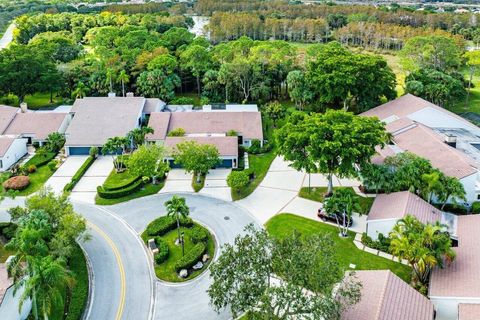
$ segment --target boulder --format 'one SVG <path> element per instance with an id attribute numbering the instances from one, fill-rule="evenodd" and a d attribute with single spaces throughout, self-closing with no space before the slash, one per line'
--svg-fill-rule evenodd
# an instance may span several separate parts
<path id="1" fill-rule="evenodd" d="M 200 261 L 196 263 L 193 267 L 194 270 L 199 270 L 203 268 L 203 263 Z"/>
<path id="2" fill-rule="evenodd" d="M 210 256 L 208 254 L 204 254 L 202 257 L 202 262 L 205 263 L 210 259 Z"/>
<path id="3" fill-rule="evenodd" d="M 184 278 L 188 277 L 188 271 L 185 269 L 181 269 L 183 270 L 180 270 L 179 274 L 180 278 Z"/>

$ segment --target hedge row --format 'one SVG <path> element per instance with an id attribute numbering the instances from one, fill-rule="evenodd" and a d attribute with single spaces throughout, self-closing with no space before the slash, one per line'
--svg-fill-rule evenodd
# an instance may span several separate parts
<path id="1" fill-rule="evenodd" d="M 110 190 L 106 190 L 103 186 L 98 186 L 97 188 L 97 192 L 100 197 L 106 199 L 114 199 L 123 197 L 131 194 L 139 190 L 143 185 L 143 181 L 140 179 L 133 184 L 125 188 L 111 191 Z"/>
<path id="2" fill-rule="evenodd" d="M 208 231 L 206 230 L 202 227 L 198 225 L 195 225 L 194 227 L 188 230 L 189 235 L 191 240 L 194 244 L 196 244 L 200 242 L 206 242 L 208 239 Z"/>
<path id="3" fill-rule="evenodd" d="M 199 242 L 180 259 L 175 263 L 175 270 L 178 272 L 183 269 L 189 269 L 195 265 L 198 261 L 200 261 L 207 248 L 205 243 L 201 242 Z"/>
<path id="4" fill-rule="evenodd" d="M 36 154 L 29 160 L 23 165 L 27 168 L 32 165 L 36 166 L 37 168 L 43 166 L 47 164 L 56 157 L 57 154 L 53 152 L 45 152 L 47 153 L 42 153 Z"/>
<path id="5" fill-rule="evenodd" d="M 160 264 L 167 260 L 167 259 L 169 255 L 169 248 L 167 242 L 160 237 L 158 236 L 159 237 L 155 237 L 155 242 L 157 246 L 159 252 L 155 254 L 154 258 L 156 263 Z"/>
<path id="6" fill-rule="evenodd" d="M 149 224 L 146 229 L 146 233 L 150 236 L 161 236 L 176 228 L 177 227 L 177 223 L 175 218 L 168 216 L 163 216 L 156 219 Z M 193 221 L 189 218 L 180 218 L 180 224 L 185 227 L 189 227 L 193 225 Z"/>
<path id="7" fill-rule="evenodd" d="M 103 190 L 108 191 L 114 191 L 124 189 L 129 187 L 137 182 L 143 178 L 140 175 L 129 180 L 125 183 L 120 185 L 111 186 L 105 185 L 103 185 Z"/>
<path id="8" fill-rule="evenodd" d="M 75 186 L 83 176 L 96 159 L 90 155 L 74 175 L 69 183 L 64 187 L 64 191 L 72 191 Z"/>

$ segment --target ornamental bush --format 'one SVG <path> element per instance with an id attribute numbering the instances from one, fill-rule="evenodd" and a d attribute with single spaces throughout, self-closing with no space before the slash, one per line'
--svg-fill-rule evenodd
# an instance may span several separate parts
<path id="1" fill-rule="evenodd" d="M 54 171 L 56 169 L 57 165 L 58 164 L 56 160 L 53 160 L 48 163 L 48 168 L 52 171 Z"/>
<path id="2" fill-rule="evenodd" d="M 28 173 L 32 173 L 36 172 L 37 168 L 35 165 L 29 165 L 27 169 Z"/>
<path id="3" fill-rule="evenodd" d="M 208 239 L 208 234 L 206 230 L 203 227 L 196 225 L 194 227 L 188 230 L 188 233 L 192 242 L 195 244 L 196 244 L 200 242 L 206 242 Z"/>
<path id="4" fill-rule="evenodd" d="M 199 242 L 180 259 L 175 263 L 175 270 L 178 272 L 183 269 L 189 269 L 195 265 L 201 258 L 206 250 L 206 244 L 202 242 Z"/>
<path id="5" fill-rule="evenodd" d="M 243 188 L 247 186 L 249 182 L 249 174 L 245 171 L 233 171 L 228 175 L 227 180 L 227 185 L 233 189 L 238 190 Z"/>
<path id="6" fill-rule="evenodd" d="M 471 212 L 473 214 L 479 214 L 480 212 L 480 202 L 478 201 L 476 201 L 472 203 Z"/>
<path id="7" fill-rule="evenodd" d="M 30 183 L 30 180 L 28 176 L 20 175 L 10 178 L 3 183 L 3 187 L 7 190 L 22 190 L 28 187 Z"/>
<path id="8" fill-rule="evenodd" d="M 158 254 L 157 252 L 154 257 L 156 264 L 160 264 L 167 260 L 169 255 L 169 248 L 167 242 L 160 237 L 155 237 L 155 242 L 157 246 L 158 250 Z"/>
<path id="9" fill-rule="evenodd" d="M 163 216 L 156 219 L 149 224 L 146 229 L 146 233 L 150 236 L 161 236 L 176 228 L 177 226 L 175 218 L 167 216 Z M 180 219 L 180 224 L 185 227 L 189 227 L 193 225 L 193 221 L 189 218 L 184 219 Z"/>

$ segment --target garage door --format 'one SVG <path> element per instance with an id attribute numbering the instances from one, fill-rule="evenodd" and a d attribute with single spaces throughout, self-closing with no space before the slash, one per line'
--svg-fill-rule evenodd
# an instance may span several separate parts
<path id="1" fill-rule="evenodd" d="M 68 154 L 73 156 L 74 155 L 89 155 L 89 153 L 90 147 L 68 147 L 69 150 Z"/>

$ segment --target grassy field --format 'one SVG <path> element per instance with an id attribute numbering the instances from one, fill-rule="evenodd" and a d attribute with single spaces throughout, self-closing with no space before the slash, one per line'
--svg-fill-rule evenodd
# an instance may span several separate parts
<path id="1" fill-rule="evenodd" d="M 30 184 L 26 189 L 22 190 L 17 193 L 17 196 L 26 196 L 31 194 L 41 189 L 42 187 L 49 178 L 53 175 L 54 171 L 51 170 L 48 166 L 49 165 L 45 165 L 38 168 L 37 168 L 36 172 L 29 174 L 28 176 L 30 179 Z"/>
<path id="2" fill-rule="evenodd" d="M 255 178 L 244 188 L 239 191 L 238 192 L 232 189 L 231 194 L 233 200 L 239 200 L 244 198 L 251 194 L 261 182 L 265 176 L 271 164 L 275 157 L 275 151 L 271 151 L 263 154 L 255 155 L 249 155 L 249 166 L 251 171 L 255 172 Z"/>
<path id="3" fill-rule="evenodd" d="M 64 98 L 56 96 L 56 94 L 53 95 L 53 102 L 50 102 L 50 93 L 36 93 L 33 95 L 29 95 L 25 97 L 25 101 L 27 104 L 29 109 L 35 110 L 42 109 L 52 109 L 55 107 L 65 103 Z M 14 96 L 10 96 L 8 97 L 2 97 L 1 99 L 5 105 L 6 104 L 19 107 L 19 103 L 18 99 Z"/>
<path id="4" fill-rule="evenodd" d="M 169 249 L 169 255 L 166 261 L 159 265 L 155 265 L 155 271 L 156 275 L 159 279 L 171 282 L 183 282 L 194 278 L 204 272 L 211 260 L 211 258 L 202 269 L 193 272 L 185 279 L 179 278 L 175 269 L 175 264 L 182 256 L 181 246 L 175 245 L 175 241 L 178 237 L 178 231 L 176 229 L 169 232 L 161 237 L 168 243 Z M 215 251 L 215 242 L 212 235 L 208 231 L 207 253 L 210 257 L 214 257 Z M 194 246 L 188 234 L 189 228 L 181 227 L 181 231 L 185 232 L 185 253 Z"/>
<path id="5" fill-rule="evenodd" d="M 327 191 L 327 187 L 311 187 L 310 192 L 308 187 L 302 187 L 299 193 L 299 197 L 319 202 L 324 202 L 324 196 Z M 361 214 L 368 214 L 373 203 L 374 199 L 373 197 L 363 197 L 359 196 L 359 200 L 362 210 Z M 353 190 L 353 188 L 349 187 L 334 187 L 334 189 L 349 188 Z"/>
<path id="6" fill-rule="evenodd" d="M 113 169 L 105 181 L 103 185 L 105 187 L 109 188 L 116 187 L 122 185 L 123 185 L 135 178 L 136 178 L 136 175 L 132 174 L 128 169 L 122 172 L 118 173 Z"/>
<path id="7" fill-rule="evenodd" d="M 290 234 L 295 230 L 306 236 L 315 234 L 320 235 L 326 235 L 334 241 L 339 262 L 345 269 L 349 269 L 350 264 L 356 265 L 356 270 L 380 270 L 389 269 L 404 280 L 410 283 L 411 273 L 411 269 L 407 266 L 360 250 L 352 243 L 355 235 L 353 232 L 349 232 L 349 238 L 340 238 L 338 235 L 338 229 L 333 226 L 294 215 L 285 213 L 275 216 L 266 223 L 266 227 L 268 232 L 275 237 L 284 237 Z"/>

